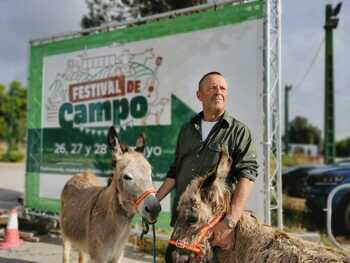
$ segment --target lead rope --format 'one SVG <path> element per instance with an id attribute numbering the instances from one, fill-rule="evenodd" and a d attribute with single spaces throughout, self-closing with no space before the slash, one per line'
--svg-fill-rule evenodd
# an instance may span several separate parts
<path id="1" fill-rule="evenodd" d="M 153 238 L 152 251 L 153 263 L 156 263 L 156 256 L 157 258 L 156 251 L 156 238 L 155 223 L 152 224 L 152 228 Z M 146 235 L 149 231 L 149 223 L 145 220 L 142 217 L 142 228 L 143 226 L 142 232 L 140 236 L 140 239 L 143 240 L 145 233 Z"/>
<path id="2" fill-rule="evenodd" d="M 155 223 L 152 224 L 153 236 L 153 263 L 156 263 L 156 256 L 157 258 L 156 251 L 156 236 L 155 227 Z"/>

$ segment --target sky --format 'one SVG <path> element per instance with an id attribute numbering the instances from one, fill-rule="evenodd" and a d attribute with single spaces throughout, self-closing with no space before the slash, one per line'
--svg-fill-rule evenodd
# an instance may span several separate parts
<path id="1" fill-rule="evenodd" d="M 283 89 L 286 84 L 294 85 L 290 94 L 290 120 L 297 116 L 304 116 L 314 125 L 323 130 L 324 98 L 324 35 L 324 20 L 325 6 L 328 2 L 334 5 L 339 1 L 311 0 L 283 0 L 282 25 L 282 79 Z M 27 76 L 29 40 L 48 37 L 60 33 L 80 30 L 80 18 L 88 12 L 84 0 L 62 0 L 58 1 L 46 0 L 0 0 L 0 30 L 1 34 L 0 47 L 0 82 L 6 85 L 13 80 L 19 80 L 27 86 Z M 340 23 L 334 34 L 335 62 L 335 116 L 336 136 L 337 140 L 350 136 L 350 120 L 348 116 L 350 112 L 350 56 L 347 48 L 350 42 L 350 5 L 349 1 L 344 1 L 342 9 L 339 15 Z"/>

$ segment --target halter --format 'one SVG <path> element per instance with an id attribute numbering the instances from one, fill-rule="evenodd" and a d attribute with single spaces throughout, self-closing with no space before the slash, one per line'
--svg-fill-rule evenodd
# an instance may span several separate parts
<path id="1" fill-rule="evenodd" d="M 181 240 L 169 240 L 169 244 L 173 245 L 181 249 L 184 249 L 193 252 L 198 256 L 201 256 L 203 247 L 202 248 L 201 242 L 207 239 L 210 232 L 214 226 L 220 222 L 224 215 L 217 215 L 207 224 L 205 225 L 200 229 L 198 237 L 191 243 Z"/>
<path id="2" fill-rule="evenodd" d="M 138 197 L 134 200 L 133 201 L 134 208 L 137 209 L 138 207 L 147 196 L 153 193 L 156 193 L 157 192 L 155 188 L 152 185 L 152 187 L 144 192 Z"/>

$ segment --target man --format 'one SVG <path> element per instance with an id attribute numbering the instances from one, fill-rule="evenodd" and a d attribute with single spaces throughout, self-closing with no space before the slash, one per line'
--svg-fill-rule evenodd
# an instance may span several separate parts
<path id="1" fill-rule="evenodd" d="M 224 219 L 216 225 L 213 231 L 214 237 L 211 244 L 222 249 L 230 249 L 233 244 L 233 231 L 244 209 L 252 189 L 253 183 L 257 176 L 257 167 L 256 154 L 249 129 L 244 124 L 233 118 L 225 111 L 227 103 L 228 88 L 226 81 L 220 72 L 209 72 L 203 76 L 199 83 L 197 97 L 202 104 L 203 111 L 196 116 L 182 127 L 179 135 L 176 150 L 176 154 L 174 162 L 171 166 L 165 180 L 157 193 L 158 200 L 161 200 L 175 187 L 176 192 L 172 212 L 171 226 L 174 226 L 177 217 L 176 209 L 179 198 L 193 178 L 206 174 L 213 169 L 218 161 L 220 151 L 225 151 L 229 153 L 233 161 L 230 173 L 227 179 L 227 184 L 236 184 L 231 203 L 231 208 Z M 171 262 L 171 255 L 172 247 L 168 247 L 166 259 L 166 262 Z"/>

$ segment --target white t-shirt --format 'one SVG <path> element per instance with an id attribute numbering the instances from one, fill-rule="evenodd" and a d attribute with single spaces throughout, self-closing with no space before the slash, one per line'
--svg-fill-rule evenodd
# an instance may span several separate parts
<path id="1" fill-rule="evenodd" d="M 201 126 L 202 138 L 203 141 L 206 140 L 206 139 L 209 134 L 211 130 L 217 122 L 218 121 L 212 122 L 210 122 L 202 120 L 201 122 Z"/>

